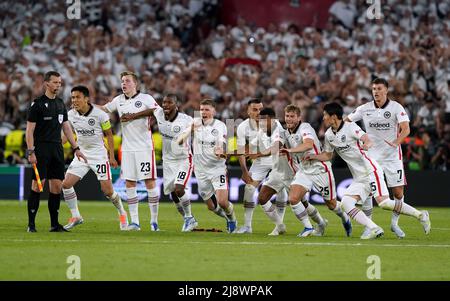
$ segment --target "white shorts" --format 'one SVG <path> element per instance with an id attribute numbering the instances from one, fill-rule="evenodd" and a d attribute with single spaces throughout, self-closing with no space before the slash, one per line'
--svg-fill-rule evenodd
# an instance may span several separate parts
<path id="1" fill-rule="evenodd" d="M 370 197 L 389 196 L 389 193 L 386 184 L 384 180 L 384 173 L 380 170 L 376 170 L 378 171 L 372 173 L 365 178 L 353 181 L 351 185 L 348 187 L 344 193 L 344 195 L 350 195 L 348 196 L 356 195 L 360 196 L 361 200 L 363 201 Z"/>
<path id="2" fill-rule="evenodd" d="M 137 152 L 127 151 L 122 153 L 121 172 L 121 178 L 127 180 L 135 181 L 149 179 L 156 179 L 157 176 L 154 150 L 149 151 L 135 151 Z"/>
<path id="3" fill-rule="evenodd" d="M 332 199 L 336 199 L 336 192 L 335 181 L 334 176 L 332 170 L 327 171 L 327 172 L 319 174 L 305 174 L 300 171 L 297 172 L 294 179 L 290 185 L 299 185 L 307 189 L 307 191 L 311 191 L 312 187 L 315 187 L 321 194 L 324 199 L 328 201 Z"/>
<path id="4" fill-rule="evenodd" d="M 256 162 L 252 164 L 249 170 L 250 174 L 251 173 L 252 180 L 260 182 L 266 178 L 271 169 L 271 166 L 267 165 L 264 165 L 258 162 Z"/>
<path id="5" fill-rule="evenodd" d="M 214 194 L 216 190 L 224 189 L 228 189 L 228 185 L 227 170 L 223 169 L 224 170 L 217 170 L 213 173 L 209 173 L 196 170 L 195 175 L 197 179 L 198 187 L 198 191 L 203 200 L 206 201 Z"/>
<path id="6" fill-rule="evenodd" d="M 282 174 L 276 171 L 272 170 L 269 175 L 263 183 L 264 184 L 261 185 L 270 187 L 278 193 L 279 192 L 283 189 L 285 188 L 287 193 L 289 193 L 289 189 L 292 181 L 293 180 L 292 178 L 288 179 L 284 178 Z"/>
<path id="7" fill-rule="evenodd" d="M 192 157 L 187 160 L 171 161 L 163 161 L 163 178 L 164 194 L 167 195 L 175 190 L 175 185 L 181 185 L 186 187 L 192 173 L 193 168 Z"/>
<path id="8" fill-rule="evenodd" d="M 400 159 L 395 161 L 383 162 L 379 162 L 379 164 L 383 169 L 383 171 L 386 177 L 387 186 L 390 187 L 395 187 L 407 185 L 406 177 L 405 176 L 403 163 Z"/>
<path id="9" fill-rule="evenodd" d="M 72 161 L 67 170 L 67 173 L 80 177 L 81 180 L 91 169 L 95 173 L 99 181 L 107 180 L 111 180 L 111 169 L 108 160 L 95 161 L 93 160 L 88 160 L 88 163 L 86 163 L 82 160 L 80 161 L 75 157 Z"/>

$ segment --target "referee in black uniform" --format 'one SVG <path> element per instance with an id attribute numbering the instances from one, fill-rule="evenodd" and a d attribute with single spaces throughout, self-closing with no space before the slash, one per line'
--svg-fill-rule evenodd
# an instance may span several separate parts
<path id="1" fill-rule="evenodd" d="M 87 161 L 77 145 L 71 128 L 68 121 L 67 110 L 62 100 L 56 96 L 61 86 L 61 78 L 60 74 L 54 71 L 46 72 L 44 79 L 45 94 L 35 99 L 29 108 L 26 131 L 26 137 L 27 149 L 26 156 L 31 164 L 36 164 L 43 187 L 46 179 L 49 179 L 49 194 L 48 205 L 51 222 L 50 232 L 62 232 L 67 231 L 59 224 L 58 215 L 60 204 L 60 196 L 62 188 L 62 181 L 64 177 L 65 166 L 61 136 L 61 129 L 63 130 L 75 153 L 78 158 Z M 35 175 L 33 174 L 32 186 L 28 200 L 28 232 L 36 232 L 35 219 L 39 207 L 40 195 Z"/>

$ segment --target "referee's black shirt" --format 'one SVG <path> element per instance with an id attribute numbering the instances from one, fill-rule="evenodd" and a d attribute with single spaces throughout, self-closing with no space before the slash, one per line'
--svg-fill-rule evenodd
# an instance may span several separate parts
<path id="1" fill-rule="evenodd" d="M 50 99 L 44 94 L 33 101 L 28 112 L 28 121 L 36 123 L 34 134 L 34 139 L 35 143 L 57 143 L 61 144 L 61 135 L 62 123 L 68 120 L 67 111 L 63 101 L 60 98 Z"/>

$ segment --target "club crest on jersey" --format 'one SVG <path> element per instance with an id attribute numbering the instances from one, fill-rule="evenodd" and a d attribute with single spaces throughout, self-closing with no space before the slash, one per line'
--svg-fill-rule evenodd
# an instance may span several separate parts
<path id="1" fill-rule="evenodd" d="M 294 135 L 294 140 L 298 142 L 300 139 L 301 138 L 297 135 Z M 304 135 L 305 135 L 305 134 L 304 133 Z"/>
<path id="2" fill-rule="evenodd" d="M 211 132 L 211 133 L 213 136 L 217 136 L 218 134 L 218 130 L 217 129 L 213 129 Z"/>
<path id="3" fill-rule="evenodd" d="M 342 135 L 341 140 L 341 142 L 345 142 L 346 140 L 346 136 L 344 135 Z"/>
<path id="4" fill-rule="evenodd" d="M 384 116 L 387 120 L 388 119 L 391 117 L 391 113 L 388 111 L 387 110 L 384 114 Z"/>
<path id="5" fill-rule="evenodd" d="M 174 132 L 176 133 L 180 132 L 181 128 L 180 126 L 174 126 L 173 129 Z"/>
<path id="6" fill-rule="evenodd" d="M 142 106 L 142 102 L 140 101 L 136 101 L 135 103 L 135 107 L 140 108 Z"/>
<path id="7" fill-rule="evenodd" d="M 63 121 L 63 114 L 58 114 L 58 122 L 61 124 Z"/>
<path id="8" fill-rule="evenodd" d="M 94 126 L 95 122 L 96 121 L 92 118 L 88 120 L 88 124 L 91 126 Z"/>

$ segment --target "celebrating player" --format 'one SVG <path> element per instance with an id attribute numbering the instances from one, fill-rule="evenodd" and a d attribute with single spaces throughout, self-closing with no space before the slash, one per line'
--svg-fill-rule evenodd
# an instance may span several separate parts
<path id="1" fill-rule="evenodd" d="M 386 210 L 394 210 L 396 202 L 389 198 L 386 184 L 383 179 L 384 174 L 378 163 L 367 155 L 366 151 L 372 146 L 372 142 L 367 134 L 358 126 L 354 123 L 344 122 L 342 119 L 343 109 L 338 103 L 330 103 L 324 106 L 324 115 L 323 119 L 326 127 L 329 127 L 325 134 L 324 152 L 317 155 L 310 155 L 304 158 L 307 160 L 312 160 L 327 161 L 331 160 L 334 150 L 346 162 L 353 177 L 353 182 L 346 190 L 342 199 L 342 206 L 347 214 L 361 224 L 371 230 L 361 236 L 361 239 L 370 239 L 379 237 L 383 235 L 384 231 L 355 206 L 357 201 L 366 199 L 370 196 L 374 196 L 376 201 L 380 207 Z M 420 221 L 426 234 L 430 233 L 431 226 L 428 211 L 419 211 L 404 202 L 399 210 L 401 214 L 413 216 Z"/>
<path id="2" fill-rule="evenodd" d="M 140 230 L 138 207 L 139 203 L 136 186 L 138 180 L 144 180 L 148 195 L 148 202 L 151 216 L 150 227 L 151 231 L 159 231 L 158 220 L 159 198 L 155 180 L 157 175 L 154 149 L 151 130 L 149 126 L 149 118 L 158 105 L 152 96 L 148 94 L 140 93 L 137 89 L 138 79 L 136 74 L 132 72 L 126 71 L 121 73 L 121 85 L 123 93 L 116 97 L 110 102 L 101 107 L 106 113 L 118 112 L 120 118 L 122 129 L 122 154 L 121 175 L 126 181 L 126 192 L 131 221 L 128 227 L 129 230 Z"/>
<path id="3" fill-rule="evenodd" d="M 267 235 L 276 236 L 286 233 L 286 227 L 283 222 L 283 217 L 276 209 L 276 207 L 270 200 L 272 196 L 288 188 L 297 168 L 289 163 L 286 155 L 279 156 L 278 152 L 280 144 L 283 144 L 281 136 L 283 129 L 280 123 L 275 118 L 275 112 L 269 108 L 265 108 L 260 113 L 258 137 L 254 137 L 263 143 L 260 150 L 264 153 L 266 152 L 270 153 L 270 159 L 272 164 L 270 173 L 263 183 L 258 196 L 258 202 L 261 206 L 264 212 L 275 225 L 275 227 L 272 232 Z"/>
<path id="4" fill-rule="evenodd" d="M 406 235 L 398 225 L 399 216 L 404 199 L 404 188 L 406 181 L 402 159 L 401 143 L 410 134 L 409 122 L 409 118 L 401 104 L 393 100 L 387 99 L 388 87 L 388 83 L 385 79 L 377 78 L 372 83 L 372 92 L 374 100 L 358 107 L 355 111 L 348 116 L 346 120 L 356 122 L 362 119 L 366 131 L 374 144 L 368 151 L 369 156 L 377 161 L 381 166 L 386 177 L 387 186 L 392 189 L 395 204 L 391 220 L 391 231 L 395 233 L 400 239 Z M 372 207 L 372 199 L 370 198 L 363 203 L 367 213 L 370 219 Z"/>
<path id="5" fill-rule="evenodd" d="M 162 108 L 155 108 L 154 115 L 157 120 L 159 131 L 163 139 L 163 168 L 164 194 L 171 194 L 172 199 L 181 215 L 185 218 L 182 229 L 183 232 L 191 232 L 198 224 L 191 212 L 191 205 L 189 197 L 185 190 L 186 185 L 192 173 L 193 166 L 192 157 L 190 146 L 190 140 L 185 141 L 183 145 L 179 146 L 176 140 L 183 130 L 191 126 L 193 120 L 192 117 L 178 111 L 179 100 L 176 94 L 169 94 L 163 99 Z"/>
<path id="6" fill-rule="evenodd" d="M 242 122 L 237 128 L 237 144 L 239 157 L 239 161 L 242 172 L 242 179 L 245 183 L 243 204 L 244 206 L 244 225 L 235 232 L 239 234 L 246 233 L 252 233 L 252 218 L 255 205 L 253 198 L 256 189 L 264 178 L 268 175 L 272 167 L 272 159 L 269 152 L 264 157 L 259 151 L 263 142 L 258 139 L 262 135 L 258 135 L 259 127 L 259 115 L 263 106 L 260 99 L 252 99 L 248 102 L 247 113 L 249 118 Z M 283 188 L 277 195 L 277 208 L 280 215 L 284 215 L 287 199 L 286 191 Z M 249 153 L 254 159 L 249 171 L 247 170 L 245 153 Z M 245 152 L 246 148 L 248 148 L 248 152 Z"/>
<path id="7" fill-rule="evenodd" d="M 68 119 L 77 136 L 77 140 L 80 148 L 83 153 L 88 158 L 88 163 L 74 158 L 67 171 L 62 185 L 64 197 L 72 215 L 68 224 L 63 227 L 68 230 L 84 222 L 77 205 L 77 196 L 73 187 L 81 179 L 91 170 L 96 174 L 97 178 L 100 182 L 101 188 L 106 197 L 114 204 L 118 211 L 120 219 L 120 230 L 127 230 L 128 224 L 126 211 L 124 209 L 119 195 L 114 191 L 111 179 L 111 174 L 110 165 L 114 168 L 118 166 L 114 156 L 114 145 L 112 132 L 109 117 L 106 113 L 89 103 L 89 91 L 87 87 L 83 86 L 74 86 L 71 91 L 71 97 L 73 109 L 68 112 Z M 105 135 L 108 145 L 108 152 L 105 148 L 103 138 Z"/>
<path id="8" fill-rule="evenodd" d="M 289 200 L 292 209 L 296 216 L 303 214 L 304 206 L 301 202 L 307 192 L 311 190 L 313 186 L 320 192 L 323 197 L 328 208 L 341 218 L 347 236 L 351 236 L 352 227 L 351 222 L 346 213 L 341 210 L 340 202 L 336 200 L 336 193 L 334 176 L 332 171 L 330 162 L 308 161 L 301 161 L 302 157 L 307 154 L 319 154 L 322 150 L 321 144 L 317 136 L 315 131 L 309 123 L 301 122 L 301 112 L 300 108 L 294 105 L 288 105 L 285 109 L 285 118 L 287 129 L 289 136 L 287 137 L 290 145 L 298 145 L 292 148 L 280 150 L 292 153 L 293 159 L 299 162 L 299 168 L 290 187 Z M 306 210 L 312 219 L 318 223 L 318 227 L 313 234 L 317 236 L 323 236 L 327 222 L 323 219 L 318 219 L 317 214 L 313 214 L 316 209 L 311 205 L 306 204 Z"/>
<path id="9" fill-rule="evenodd" d="M 229 233 L 235 232 L 237 223 L 232 203 L 228 199 L 228 186 L 226 162 L 226 153 L 227 129 L 225 124 L 221 121 L 214 118 L 215 112 L 215 104 L 213 100 L 207 99 L 200 102 L 201 120 L 194 119 L 194 122 L 190 128 L 194 133 L 193 143 L 194 157 L 194 167 L 195 173 L 198 183 L 198 187 L 200 195 L 207 205 L 208 209 L 227 220 L 227 229 Z M 184 143 L 186 135 L 180 136 L 177 140 L 178 143 Z"/>

